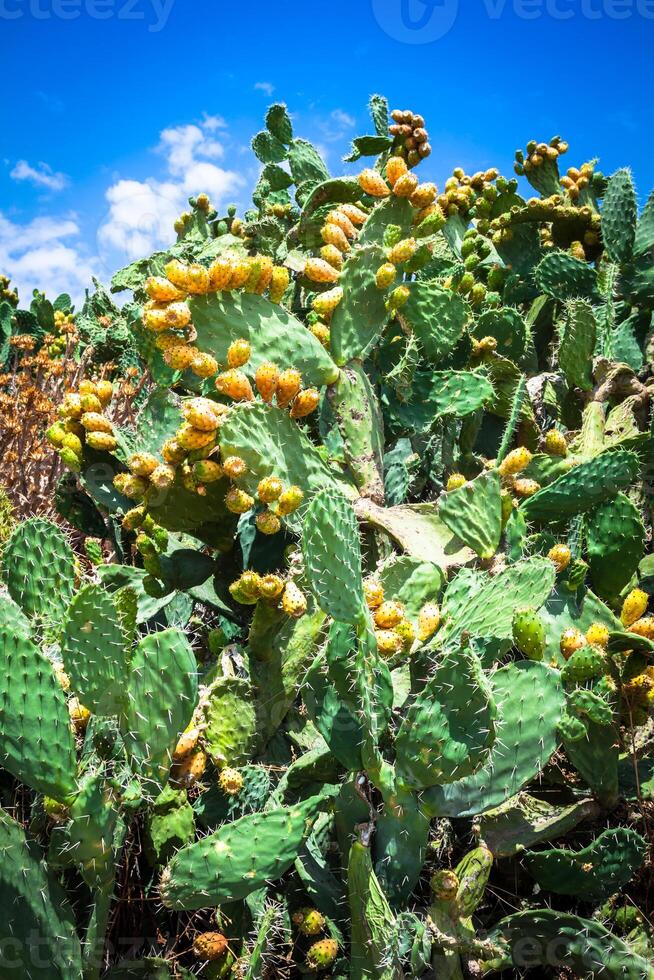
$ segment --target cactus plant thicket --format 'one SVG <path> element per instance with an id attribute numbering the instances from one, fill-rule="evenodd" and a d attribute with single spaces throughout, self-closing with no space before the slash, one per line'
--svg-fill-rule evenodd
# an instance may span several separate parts
<path id="1" fill-rule="evenodd" d="M 629 170 L 604 178 L 593 162 L 559 173 L 568 146 L 559 137 L 517 153 L 516 172 L 535 188 L 530 199 L 495 169 L 470 175 L 457 168 L 441 192 L 418 176 L 431 152 L 423 118 L 371 99 L 374 134 L 356 139 L 350 159 L 373 158 L 357 176 L 332 177 L 314 147 L 296 135 L 284 105 L 273 105 L 252 145 L 262 168 L 250 211 L 219 215 L 201 194 L 176 224 L 176 243 L 117 272 L 111 289 L 133 293 L 119 311 L 101 288 L 86 302 L 86 345 L 122 349 L 138 379 L 135 424 L 124 425 L 99 354 L 61 404 L 47 437 L 69 470 L 58 504 L 86 538 L 85 557 L 74 554 L 62 529 L 38 516 L 16 526 L 2 549 L 0 712 L 2 791 L 0 883 L 4 977 L 78 978 L 147 976 L 400 978 L 469 976 L 503 970 L 613 978 L 654 976 L 647 908 L 654 740 L 654 567 L 650 556 L 653 443 L 650 396 L 654 287 L 654 197 L 639 211 Z M 47 966 L 32 956 L 32 934 L 40 936 Z M 135 938 L 130 956 L 118 945 L 125 934 Z"/>

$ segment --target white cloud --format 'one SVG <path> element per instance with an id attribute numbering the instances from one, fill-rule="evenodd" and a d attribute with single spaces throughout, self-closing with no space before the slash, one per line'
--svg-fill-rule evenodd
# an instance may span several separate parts
<path id="1" fill-rule="evenodd" d="M 254 89 L 261 91 L 270 97 L 274 91 L 274 85 L 270 82 L 264 81 L 254 83 Z"/>
<path id="2" fill-rule="evenodd" d="M 321 119 L 316 120 L 318 126 L 323 135 L 323 138 L 329 142 L 334 142 L 342 139 L 355 125 L 355 119 L 341 108 L 337 108 Z"/>
<path id="3" fill-rule="evenodd" d="M 49 165 L 43 162 L 39 162 L 36 167 L 31 166 L 26 160 L 19 160 L 10 173 L 10 177 L 17 181 L 22 181 L 26 180 L 52 191 L 59 191 L 68 185 L 69 181 L 67 176 L 63 173 L 53 171 Z"/>
<path id="4" fill-rule="evenodd" d="M 18 286 L 23 305 L 28 301 L 34 288 L 47 291 L 51 298 L 62 292 L 69 292 L 78 303 L 96 271 L 94 260 L 88 257 L 80 238 L 80 229 L 74 217 L 61 218 L 39 217 L 26 224 L 14 223 L 0 212 L 0 267 Z"/>
<path id="5" fill-rule="evenodd" d="M 134 260 L 168 244 L 174 239 L 173 224 L 180 213 L 186 209 L 188 197 L 205 191 L 215 206 L 219 208 L 245 183 L 242 176 L 213 162 L 223 158 L 225 151 L 213 134 L 224 126 L 223 120 L 216 116 L 205 116 L 202 122 L 167 128 L 161 132 L 157 152 L 165 157 L 167 174 L 164 179 L 149 177 L 144 180 L 121 179 L 108 188 L 105 195 L 109 205 L 109 211 L 98 232 L 98 246 L 108 276 L 121 262 Z"/>

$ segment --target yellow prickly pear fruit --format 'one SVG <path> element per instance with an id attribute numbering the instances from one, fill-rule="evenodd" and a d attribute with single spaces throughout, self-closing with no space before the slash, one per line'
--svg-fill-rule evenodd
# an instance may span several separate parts
<path id="1" fill-rule="evenodd" d="M 328 350 L 330 346 L 330 330 L 323 322 L 316 322 L 309 328 L 314 337 Z"/>
<path id="2" fill-rule="evenodd" d="M 250 277 L 251 269 L 251 261 L 250 257 L 245 257 L 241 258 L 235 258 L 232 264 L 232 273 L 230 281 L 230 288 L 234 289 L 243 287 Z"/>
<path id="3" fill-rule="evenodd" d="M 392 311 L 399 309 L 407 302 L 410 296 L 410 290 L 408 286 L 403 284 L 395 288 L 388 299 L 388 308 Z"/>
<path id="4" fill-rule="evenodd" d="M 80 396 L 89 394 L 97 396 L 97 388 L 95 382 L 89 379 L 84 379 L 80 381 L 78 387 L 78 391 Z"/>
<path id="5" fill-rule="evenodd" d="M 259 266 L 259 274 L 252 291 L 261 296 L 271 284 L 274 267 L 272 259 L 268 256 L 258 256 Z"/>
<path id="6" fill-rule="evenodd" d="M 532 453 L 525 447 L 518 447 L 508 453 L 500 465 L 499 470 L 501 476 L 513 476 L 525 469 L 530 463 L 532 459 Z"/>
<path id="7" fill-rule="evenodd" d="M 467 481 L 465 476 L 460 473 L 452 473 L 449 477 L 446 486 L 446 491 L 454 491 L 464 486 Z"/>
<path id="8" fill-rule="evenodd" d="M 249 272 L 248 277 L 243 286 L 245 292 L 250 293 L 254 293 L 258 284 L 262 268 L 261 260 L 261 256 L 254 256 L 248 258 L 249 268 Z"/>
<path id="9" fill-rule="evenodd" d="M 636 588 L 629 593 L 625 599 L 622 607 L 620 616 L 622 624 L 628 627 L 643 617 L 647 609 L 648 601 L 648 594 L 640 589 Z"/>
<path id="10" fill-rule="evenodd" d="M 384 601 L 384 590 L 380 581 L 373 577 L 369 577 L 364 580 L 363 584 L 365 601 L 369 609 L 374 610 L 381 606 Z"/>
<path id="11" fill-rule="evenodd" d="M 300 372 L 296 369 L 290 368 L 280 373 L 277 381 L 276 390 L 276 400 L 277 404 L 280 408 L 284 408 L 293 400 L 300 390 L 302 382 L 302 378 Z"/>
<path id="12" fill-rule="evenodd" d="M 50 426 L 46 432 L 46 439 L 51 445 L 57 447 L 61 446 L 67 433 L 64 425 L 60 422 L 56 422 L 51 426 Z"/>
<path id="13" fill-rule="evenodd" d="M 555 429 L 551 429 L 546 435 L 544 441 L 544 448 L 546 453 L 553 456 L 566 457 L 568 452 L 567 443 L 563 433 Z"/>
<path id="14" fill-rule="evenodd" d="M 183 302 L 174 302 L 169 304 L 149 304 L 144 308 L 143 321 L 146 329 L 156 333 L 160 333 L 170 329 L 181 329 L 190 323 L 191 315 L 189 307 Z"/>
<path id="15" fill-rule="evenodd" d="M 380 266 L 375 277 L 375 282 L 378 289 L 385 289 L 392 285 L 397 275 L 397 270 L 394 264 L 388 262 Z"/>
<path id="16" fill-rule="evenodd" d="M 205 294 L 210 290 L 208 269 L 197 263 L 193 263 L 188 267 L 186 279 L 186 289 L 191 293 L 197 295 Z"/>
<path id="17" fill-rule="evenodd" d="M 297 926 L 300 933 L 306 936 L 315 936 L 320 934 L 325 928 L 325 918 L 318 910 L 310 908 L 303 908 L 294 913 L 292 917 L 293 923 Z"/>
<path id="18" fill-rule="evenodd" d="M 218 428 L 221 419 L 227 411 L 225 407 L 207 398 L 194 398 L 187 402 L 182 407 L 182 414 L 186 422 L 187 422 L 195 428 L 202 431 L 213 432 Z"/>
<path id="19" fill-rule="evenodd" d="M 338 942 L 333 939 L 323 939 L 313 944 L 308 951 L 306 961 L 309 968 L 318 971 L 329 969 L 335 963 L 338 953 Z"/>
<path id="20" fill-rule="evenodd" d="M 68 706 L 69 714 L 72 726 L 76 733 L 81 735 L 86 731 L 91 715 L 90 710 L 81 703 L 77 697 L 71 697 L 68 702 Z"/>
<path id="21" fill-rule="evenodd" d="M 423 642 L 430 638 L 437 630 L 440 624 L 440 610 L 437 604 L 428 601 L 420 610 L 418 618 L 418 637 Z"/>
<path id="22" fill-rule="evenodd" d="M 348 238 L 339 226 L 328 221 L 321 229 L 321 236 L 326 245 L 331 245 L 342 253 L 349 251 L 351 247 Z"/>
<path id="23" fill-rule="evenodd" d="M 394 631 L 401 639 L 404 647 L 410 647 L 416 639 L 416 629 L 413 623 L 408 618 L 404 618 L 394 626 Z"/>
<path id="24" fill-rule="evenodd" d="M 205 352 L 197 352 L 195 355 L 191 364 L 191 370 L 197 376 L 204 379 L 211 377 L 217 373 L 219 369 L 218 363 L 213 356 Z"/>
<path id="25" fill-rule="evenodd" d="M 153 472 L 150 477 L 151 484 L 158 489 L 163 490 L 167 489 L 174 483 L 176 471 L 172 465 L 168 464 L 160 464 Z"/>
<path id="26" fill-rule="evenodd" d="M 81 468 L 81 459 L 77 454 L 67 447 L 61 447 L 58 451 L 61 459 L 65 466 L 74 472 L 80 472 Z"/>
<path id="27" fill-rule="evenodd" d="M 309 388 L 300 391 L 294 401 L 290 413 L 291 417 L 296 419 L 305 417 L 314 411 L 318 406 L 320 399 L 320 392 L 314 388 Z"/>
<path id="28" fill-rule="evenodd" d="M 155 276 L 148 279 L 145 284 L 145 289 L 151 299 L 156 302 L 165 303 L 176 301 L 184 298 L 185 293 L 177 287 L 167 278 Z"/>
<path id="29" fill-rule="evenodd" d="M 373 616 L 374 621 L 377 627 L 381 629 L 392 629 L 404 618 L 405 612 L 403 604 L 397 601 L 391 600 L 386 600 L 379 605 L 375 610 Z"/>
<path id="30" fill-rule="evenodd" d="M 229 289 L 231 283 L 233 264 L 231 258 L 225 255 L 217 258 L 210 266 L 208 271 L 209 279 L 209 287 L 211 291 L 219 291 Z"/>
<path id="31" fill-rule="evenodd" d="M 258 530 L 265 535 L 273 535 L 279 532 L 281 528 L 281 522 L 278 516 L 271 511 L 264 511 L 256 516 L 255 523 Z"/>
<path id="32" fill-rule="evenodd" d="M 513 481 L 513 490 L 518 497 L 523 498 L 527 498 L 532 496 L 540 490 L 540 484 L 534 480 L 530 479 L 522 479 L 518 478 Z"/>
<path id="33" fill-rule="evenodd" d="M 199 460 L 193 464 L 193 476 L 200 484 L 209 484 L 217 481 L 222 478 L 224 474 L 221 466 L 213 460 Z"/>
<path id="34" fill-rule="evenodd" d="M 220 373 L 215 380 L 215 386 L 218 391 L 236 401 L 248 401 L 253 400 L 254 394 L 249 380 L 245 374 L 238 369 L 229 368 L 231 369 Z"/>
<path id="35" fill-rule="evenodd" d="M 159 464 L 157 457 L 150 453 L 144 452 L 136 453 L 130 456 L 127 462 L 128 467 L 133 474 L 142 477 L 149 477 L 153 471 Z"/>
<path id="36" fill-rule="evenodd" d="M 234 599 L 242 604 L 254 604 L 261 596 L 261 588 L 262 580 L 258 573 L 251 571 L 244 571 L 240 578 L 230 585 L 229 590 Z"/>
<path id="37" fill-rule="evenodd" d="M 408 169 L 406 161 L 401 157 L 396 156 L 389 159 L 386 165 L 386 177 L 393 188 L 399 179 L 408 173 Z"/>
<path id="38" fill-rule="evenodd" d="M 648 616 L 639 619 L 629 626 L 629 631 L 650 640 L 654 640 L 654 616 Z"/>
<path id="39" fill-rule="evenodd" d="M 604 624 L 598 623 L 592 623 L 585 634 L 587 643 L 590 645 L 597 646 L 604 649 L 608 646 L 609 638 L 609 630 Z"/>
<path id="40" fill-rule="evenodd" d="M 176 465 L 182 462 L 186 456 L 186 452 L 175 439 L 170 439 L 163 443 L 161 451 L 164 461 L 169 464 Z"/>
<path id="41" fill-rule="evenodd" d="M 175 438 L 180 447 L 187 451 L 191 451 L 203 448 L 213 443 L 215 438 L 214 433 L 200 430 L 185 422 L 176 433 Z"/>
<path id="42" fill-rule="evenodd" d="M 417 248 L 417 244 L 414 238 L 409 238 L 400 241 L 389 250 L 388 255 L 388 261 L 394 265 L 401 264 L 409 260 L 414 255 Z"/>
<path id="43" fill-rule="evenodd" d="M 179 334 L 171 331 L 166 331 L 156 335 L 154 341 L 155 347 L 162 352 L 164 352 L 172 347 L 178 346 L 179 344 L 183 342 Z"/>
<path id="44" fill-rule="evenodd" d="M 200 960 L 213 961 L 221 958 L 227 950 L 228 946 L 228 941 L 226 937 L 218 932 L 206 932 L 195 937 L 192 948 L 194 956 Z"/>
<path id="45" fill-rule="evenodd" d="M 410 198 L 410 202 L 413 207 L 423 210 L 431 206 L 435 201 L 438 195 L 438 191 L 436 185 L 432 183 L 418 184 L 418 186 Z"/>
<path id="46" fill-rule="evenodd" d="M 587 642 L 585 636 L 577 629 L 572 627 L 563 631 L 560 638 L 560 650 L 563 657 L 567 660 L 578 650 L 585 646 Z"/>
<path id="47" fill-rule="evenodd" d="M 257 369 L 255 373 L 255 384 L 258 392 L 266 403 L 271 403 L 276 390 L 280 373 L 277 365 L 271 362 L 263 362 Z"/>
<path id="48" fill-rule="evenodd" d="M 299 486 L 293 485 L 282 492 L 277 501 L 277 514 L 281 516 L 287 516 L 293 513 L 298 509 L 302 502 L 304 497 L 304 493 Z"/>
<path id="49" fill-rule="evenodd" d="M 294 618 L 299 618 L 307 612 L 307 600 L 305 596 L 294 582 L 290 581 L 286 583 L 282 597 L 282 609 L 288 615 Z"/>
<path id="50" fill-rule="evenodd" d="M 69 393 L 64 396 L 62 403 L 59 408 L 58 413 L 62 418 L 70 418 L 79 419 L 83 412 L 81 396 L 75 393 Z"/>
<path id="51" fill-rule="evenodd" d="M 394 195 L 404 198 L 411 198 L 415 192 L 419 184 L 419 180 L 417 176 L 411 173 L 407 173 L 398 179 L 393 188 Z"/>
<path id="52" fill-rule="evenodd" d="M 66 419 L 63 424 L 66 433 L 71 433 L 77 435 L 81 438 L 85 435 L 85 430 L 80 420 L 74 419 Z"/>
<path id="53" fill-rule="evenodd" d="M 473 353 L 478 356 L 491 353 L 495 351 L 498 345 L 498 342 L 496 338 L 492 336 L 487 336 L 477 340 L 473 340 Z"/>
<path id="54" fill-rule="evenodd" d="M 81 404 L 84 413 L 96 413 L 100 414 L 102 411 L 102 405 L 96 394 L 86 393 L 81 395 Z"/>
<path id="55" fill-rule="evenodd" d="M 334 245 L 330 244 L 326 244 L 321 247 L 320 252 L 322 259 L 339 271 L 343 265 L 343 256 L 341 251 Z"/>
<path id="56" fill-rule="evenodd" d="M 260 501 L 267 504 L 276 501 L 280 496 L 283 490 L 283 485 L 281 480 L 274 475 L 263 478 L 259 483 L 257 489 L 257 496 Z"/>
<path id="57" fill-rule="evenodd" d="M 123 528 L 126 530 L 131 531 L 137 530 L 143 523 L 146 515 L 144 507 L 134 507 L 127 511 L 124 516 L 121 523 Z"/>
<path id="58" fill-rule="evenodd" d="M 279 305 L 290 283 L 290 271 L 286 268 L 282 266 L 275 266 L 272 271 L 269 289 L 269 294 L 271 302 Z"/>
<path id="59" fill-rule="evenodd" d="M 244 782 L 243 777 L 237 769 L 230 767 L 226 767 L 221 770 L 219 777 L 219 786 L 224 793 L 229 796 L 237 796 L 242 790 Z"/>
<path id="60" fill-rule="evenodd" d="M 285 583 L 280 576 L 273 574 L 263 575 L 260 582 L 260 593 L 263 598 L 270 600 L 278 598 L 283 592 Z"/>
<path id="61" fill-rule="evenodd" d="M 335 268 L 323 259 L 319 258 L 310 258 L 306 261 L 304 272 L 307 278 L 316 283 L 333 283 L 338 281 L 340 274 Z"/>
<path id="62" fill-rule="evenodd" d="M 188 272 L 188 266 L 184 263 L 177 259 L 172 259 L 164 268 L 164 274 L 171 283 L 180 289 L 186 291 L 187 278 Z"/>
<path id="63" fill-rule="evenodd" d="M 101 432 L 113 434 L 113 427 L 110 421 L 103 415 L 98 412 L 90 411 L 83 414 L 81 420 L 82 425 L 87 432 Z"/>
<path id="64" fill-rule="evenodd" d="M 111 381 L 107 380 L 100 380 L 96 382 L 96 392 L 103 408 L 105 408 L 111 401 L 113 394 L 113 385 Z"/>
<path id="65" fill-rule="evenodd" d="M 378 171 L 371 169 L 364 169 L 358 177 L 358 181 L 363 191 L 373 197 L 383 198 L 389 196 L 391 192 L 386 182 Z"/>
<path id="66" fill-rule="evenodd" d="M 86 444 L 92 449 L 97 449 L 103 452 L 112 453 L 118 444 L 117 439 L 108 432 L 88 432 L 86 438 Z"/>
<path id="67" fill-rule="evenodd" d="M 228 510 L 232 513 L 240 515 L 248 512 L 254 505 L 254 499 L 245 491 L 237 487 L 232 487 L 227 494 L 225 498 L 225 504 Z"/>
<path id="68" fill-rule="evenodd" d="M 326 222 L 340 227 L 343 232 L 350 241 L 357 237 L 357 231 L 350 219 L 339 207 L 328 214 Z"/>
<path id="69" fill-rule="evenodd" d="M 553 563 L 558 574 L 566 570 L 570 563 L 572 557 L 570 548 L 564 544 L 555 544 L 549 551 L 547 556 Z"/>
<path id="70" fill-rule="evenodd" d="M 172 773 L 173 780 L 179 785 L 188 789 L 194 787 L 202 778 L 205 772 L 208 760 L 206 753 L 201 749 L 196 749 L 178 762 L 173 766 Z"/>
<path id="71" fill-rule="evenodd" d="M 234 340 L 230 345 L 227 352 L 227 362 L 230 368 L 239 368 L 249 361 L 251 354 L 251 345 L 245 338 Z"/>
<path id="72" fill-rule="evenodd" d="M 433 874 L 429 884 L 436 898 L 445 901 L 453 901 L 458 891 L 460 882 L 458 877 L 455 872 L 451 870 L 443 869 Z"/>
<path id="73" fill-rule="evenodd" d="M 374 629 L 375 636 L 378 648 L 381 654 L 387 656 L 393 655 L 401 650 L 403 646 L 403 641 L 401 636 L 393 629 Z"/>
<path id="74" fill-rule="evenodd" d="M 316 296 L 313 301 L 312 306 L 313 310 L 320 316 L 329 316 L 339 304 L 342 300 L 343 296 L 343 288 L 339 286 L 331 289 Z"/>
<path id="75" fill-rule="evenodd" d="M 200 730 L 196 727 L 189 726 L 180 736 L 173 752 L 172 758 L 174 762 L 180 761 L 188 756 L 191 752 L 195 750 L 198 744 L 200 734 Z"/>
<path id="76" fill-rule="evenodd" d="M 233 455 L 228 457 L 223 461 L 222 466 L 224 472 L 227 477 L 234 480 L 240 478 L 246 473 L 247 469 L 245 462 L 241 457 Z"/>
<path id="77" fill-rule="evenodd" d="M 73 452 L 77 457 L 81 458 L 83 454 L 83 446 L 80 437 L 73 433 L 66 433 L 61 444 L 63 448 L 67 449 Z"/>
<path id="78" fill-rule="evenodd" d="M 164 360 L 171 369 L 178 371 L 182 371 L 190 368 L 196 358 L 197 352 L 193 347 L 187 344 L 181 343 L 177 345 L 169 348 L 163 354 Z"/>
<path id="79" fill-rule="evenodd" d="M 350 203 L 340 204 L 338 210 L 343 214 L 355 225 L 363 225 L 367 219 L 368 215 L 362 209 L 355 205 Z"/>
<path id="80" fill-rule="evenodd" d="M 148 488 L 148 484 L 146 480 L 129 473 L 118 473 L 113 480 L 113 484 L 116 489 L 125 496 L 136 501 L 142 500 Z"/>

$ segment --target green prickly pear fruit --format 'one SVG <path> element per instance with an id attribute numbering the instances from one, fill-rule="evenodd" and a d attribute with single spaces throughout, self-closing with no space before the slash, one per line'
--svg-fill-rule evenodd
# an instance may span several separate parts
<path id="1" fill-rule="evenodd" d="M 562 680 L 581 683 L 603 675 L 607 667 L 607 658 L 605 653 L 602 649 L 588 645 L 585 645 L 573 653 L 562 669 L 561 674 Z"/>
<path id="2" fill-rule="evenodd" d="M 260 577 L 256 572 L 246 571 L 241 575 L 239 579 L 232 583 L 229 588 L 230 593 L 235 600 L 241 604 L 248 605 L 254 605 L 261 596 L 260 585 L 261 581 Z"/>
<path id="3" fill-rule="evenodd" d="M 394 311 L 402 307 L 408 301 L 410 294 L 410 288 L 406 285 L 400 285 L 394 289 L 389 298 L 388 302 L 388 306 L 391 311 Z"/>
<path id="4" fill-rule="evenodd" d="M 84 549 L 87 557 L 92 564 L 97 566 L 103 564 L 103 554 L 101 541 L 97 538 L 87 537 L 84 542 Z"/>
<path id="5" fill-rule="evenodd" d="M 59 454 L 65 466 L 74 472 L 79 472 L 81 469 L 81 459 L 75 454 L 73 450 L 67 447 L 63 447 L 60 451 Z"/>
<path id="6" fill-rule="evenodd" d="M 125 496 L 136 501 L 142 500 L 148 488 L 148 484 L 146 480 L 140 477 L 127 473 L 119 473 L 114 478 L 113 483 L 115 488 Z"/>
<path id="7" fill-rule="evenodd" d="M 245 491 L 236 487 L 232 487 L 225 498 L 225 505 L 230 512 L 236 514 L 243 514 L 249 511 L 254 506 L 254 499 Z"/>
<path id="8" fill-rule="evenodd" d="M 153 575 L 146 575 L 143 580 L 143 588 L 147 595 L 153 598 L 162 598 L 168 594 L 169 590 L 166 586 Z"/>
<path id="9" fill-rule="evenodd" d="M 546 632 L 543 624 L 535 611 L 529 607 L 515 610 L 513 621 L 513 643 L 530 660 L 539 661 L 543 659 L 546 647 Z"/>
<path id="10" fill-rule="evenodd" d="M 433 874 L 430 881 L 431 890 L 436 898 L 445 901 L 453 901 L 456 896 L 459 886 L 459 879 L 454 871 L 447 869 L 443 869 Z"/>
<path id="11" fill-rule="evenodd" d="M 145 511 L 143 507 L 135 507 L 126 512 L 122 521 L 122 527 L 126 530 L 133 531 L 141 526 L 145 518 Z"/>
<path id="12" fill-rule="evenodd" d="M 301 504 L 304 498 L 304 494 L 301 488 L 293 484 L 280 494 L 277 500 L 277 514 L 280 516 L 288 516 L 296 511 Z"/>
<path id="13" fill-rule="evenodd" d="M 310 948 L 307 954 L 307 965 L 312 969 L 320 971 L 329 969 L 334 963 L 338 954 L 338 944 L 336 940 L 332 939 L 323 939 L 313 944 Z"/>
<path id="14" fill-rule="evenodd" d="M 55 447 L 59 447 L 63 445 L 63 442 L 66 435 L 66 429 L 62 422 L 56 422 L 51 426 L 50 426 L 46 432 L 46 438 L 49 443 Z"/>
<path id="15" fill-rule="evenodd" d="M 325 918 L 318 910 L 311 908 L 303 908 L 294 913 L 292 917 L 294 923 L 298 928 L 299 932 L 306 936 L 314 936 L 318 935 L 324 930 L 325 924 Z"/>

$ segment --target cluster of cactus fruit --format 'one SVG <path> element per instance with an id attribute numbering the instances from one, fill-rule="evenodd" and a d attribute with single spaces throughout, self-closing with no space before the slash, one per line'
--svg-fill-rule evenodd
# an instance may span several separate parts
<path id="1" fill-rule="evenodd" d="M 423 117 L 371 98 L 374 133 L 355 139 L 349 161 L 374 157 L 357 175 L 332 177 L 314 146 L 295 135 L 285 106 L 272 105 L 252 147 L 263 168 L 250 211 L 220 215 L 202 193 L 175 224 L 176 243 L 117 272 L 111 288 L 134 293 L 119 310 L 101 287 L 87 301 L 78 328 L 94 352 L 86 376 L 65 394 L 47 438 L 66 468 L 56 501 L 75 536 L 39 516 L 17 525 L 2 548 L 0 603 L 0 891 L 6 912 L 0 936 L 18 964 L 11 976 L 69 978 L 192 977 L 460 978 L 529 967 L 546 976 L 654 977 L 651 930 L 643 902 L 651 885 L 654 782 L 654 565 L 652 555 L 654 196 L 640 211 L 629 170 L 605 178 L 592 162 L 559 174 L 560 137 L 518 152 L 516 170 L 540 195 L 527 199 L 499 171 L 453 172 L 442 191 L 415 173 L 432 153 Z M 121 414 L 102 357 L 122 344 L 134 374 L 132 416 Z M 48 972 L 35 967 L 29 937 L 36 934 L 48 950 Z M 121 928 L 143 941 L 121 960 Z"/>

